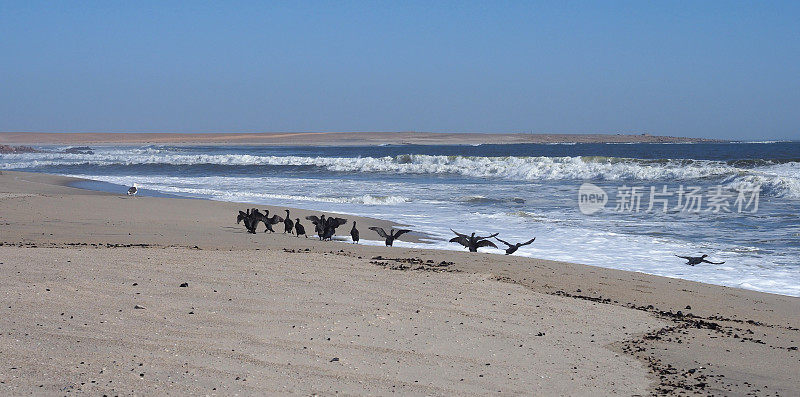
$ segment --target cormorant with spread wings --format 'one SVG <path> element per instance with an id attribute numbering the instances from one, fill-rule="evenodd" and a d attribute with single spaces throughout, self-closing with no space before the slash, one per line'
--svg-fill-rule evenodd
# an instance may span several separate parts
<path id="1" fill-rule="evenodd" d="M 315 230 L 320 240 L 331 240 L 337 227 L 344 225 L 347 221 L 345 218 L 331 217 L 326 218 L 324 214 L 319 217 L 312 215 L 306 217 L 306 219 L 311 221 L 315 226 Z"/>
<path id="2" fill-rule="evenodd" d="M 249 233 L 256 234 L 255 229 L 257 225 L 258 221 L 252 217 L 250 209 L 247 209 L 246 212 L 240 210 L 237 216 L 237 224 L 244 222 L 244 226 L 245 226 Z"/>
<path id="3" fill-rule="evenodd" d="M 402 229 L 396 230 L 392 228 L 388 234 L 383 228 L 377 227 L 369 227 L 369 229 L 375 231 L 377 234 L 385 239 L 385 246 L 392 246 L 395 239 L 398 239 L 401 235 L 407 233 L 412 231 L 407 229 Z"/>
<path id="4" fill-rule="evenodd" d="M 512 244 L 496 237 L 494 237 L 495 239 L 504 244 L 508 247 L 505 251 L 507 256 L 508 255 L 515 253 L 520 247 L 531 244 L 535 239 L 535 237 L 532 239 L 526 242 L 522 243 L 518 243 Z"/>
<path id="5" fill-rule="evenodd" d="M 720 264 L 724 264 L 726 262 L 712 262 L 705 259 L 708 255 L 704 254 L 702 256 L 698 257 L 694 257 L 682 256 L 676 255 L 677 257 L 682 258 L 687 260 L 687 265 L 694 266 L 701 263 L 706 263 L 718 265 Z"/>
<path id="6" fill-rule="evenodd" d="M 265 232 L 269 231 L 274 233 L 275 232 L 271 225 L 273 225 L 284 222 L 283 218 L 277 215 L 273 215 L 272 217 L 269 217 L 269 210 L 265 210 L 266 214 L 264 215 L 262 220 L 266 226 Z"/>
<path id="7" fill-rule="evenodd" d="M 451 229 L 450 230 L 458 236 L 448 241 L 452 242 L 456 242 L 462 245 L 467 248 L 471 252 L 477 252 L 477 249 L 483 247 L 489 247 L 498 248 L 495 244 L 487 239 L 495 237 L 500 233 L 496 233 L 486 237 L 476 236 L 474 232 L 469 236 L 457 232 Z"/>

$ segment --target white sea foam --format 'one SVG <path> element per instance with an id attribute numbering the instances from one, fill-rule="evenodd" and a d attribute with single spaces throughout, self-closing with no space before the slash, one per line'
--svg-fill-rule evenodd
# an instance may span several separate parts
<path id="1" fill-rule="evenodd" d="M 215 199 L 225 201 L 245 201 L 250 202 L 262 200 L 280 200 L 294 202 L 340 203 L 360 204 L 369 206 L 382 205 L 395 205 L 412 202 L 412 198 L 396 195 L 376 195 L 366 194 L 351 196 L 332 196 L 330 191 L 326 191 L 327 195 L 300 195 L 273 193 L 274 179 L 239 177 L 201 177 L 127 176 L 118 176 L 74 174 L 68 176 L 72 177 L 89 179 L 126 186 L 131 184 L 135 181 L 140 188 L 156 190 L 161 192 Z M 311 189 L 296 188 L 292 190 L 317 190 Z M 300 180 L 295 179 L 291 182 L 297 184 Z"/>
<path id="2" fill-rule="evenodd" d="M 488 197 L 470 193 L 461 185 L 437 185 L 440 195 L 450 197 L 448 202 L 421 198 L 420 191 L 404 190 L 412 199 L 402 196 L 381 196 L 373 193 L 375 181 L 343 181 L 333 186 L 325 179 L 258 177 L 202 177 L 73 175 L 124 185 L 134 180 L 144 189 L 153 189 L 165 192 L 227 201 L 274 205 L 297 206 L 325 212 L 337 212 L 381 218 L 409 224 L 415 230 L 423 230 L 433 238 L 425 244 L 398 242 L 398 246 L 459 250 L 459 246 L 447 242 L 451 236 L 450 226 L 462 231 L 485 233 L 501 232 L 506 241 L 523 241 L 537 235 L 536 242 L 519 250 L 517 255 L 582 263 L 777 293 L 800 296 L 800 283 L 796 267 L 777 263 L 749 245 L 738 246 L 704 241 L 690 242 L 667 235 L 652 236 L 621 233 L 592 226 L 608 220 L 578 218 L 563 210 L 542 208 L 513 210 L 505 200 L 492 203 Z M 687 268 L 674 254 L 711 253 L 715 260 L 726 261 L 728 265 Z M 657 220 L 633 222 L 643 227 Z M 360 193 L 349 196 L 341 195 L 344 190 Z M 369 239 L 371 231 L 364 231 L 363 238 Z M 285 194 L 284 191 L 313 193 Z M 499 196 L 514 197 L 506 191 Z M 475 199 L 481 209 L 475 210 Z M 501 250 L 486 250 L 498 254 Z M 279 193 L 275 186 L 282 186 Z"/>
<path id="3" fill-rule="evenodd" d="M 696 179 L 716 178 L 732 189 L 746 183 L 762 184 L 766 194 L 791 198 L 800 198 L 800 163 L 796 162 L 747 168 L 735 167 L 724 162 L 701 160 L 638 160 L 608 157 L 479 157 L 457 156 L 403 155 L 388 157 L 360 157 L 356 158 L 288 156 L 263 156 L 243 154 L 187 154 L 156 148 L 142 148 L 126 150 L 110 150 L 89 155 L 54 153 L 33 153 L 0 155 L 0 169 L 17 169 L 76 164 L 104 166 L 117 165 L 151 165 L 155 164 L 241 166 L 251 165 L 272 166 L 314 166 L 337 172 L 361 173 L 438 174 L 452 174 L 478 178 L 497 178 L 520 181 L 589 180 L 624 181 L 682 181 Z"/>
<path id="4" fill-rule="evenodd" d="M 744 173 L 734 176 L 729 177 L 725 182 L 726 187 L 732 189 L 740 189 L 755 185 L 760 185 L 764 195 L 796 199 L 800 199 L 800 163 L 794 162 L 759 167 L 757 172 Z"/>
<path id="5" fill-rule="evenodd" d="M 790 140 L 767 140 L 763 141 L 734 141 L 730 143 L 749 144 L 769 144 L 780 143 L 793 142 Z"/>

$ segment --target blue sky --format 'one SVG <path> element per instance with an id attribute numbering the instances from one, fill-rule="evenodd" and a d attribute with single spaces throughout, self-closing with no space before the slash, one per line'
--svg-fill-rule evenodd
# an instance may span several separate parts
<path id="1" fill-rule="evenodd" d="M 800 139 L 800 2 L 673 1 L 533 2 L 145 2 L 45 2 L 0 0 L 0 131 L 219 132 L 296 131 L 403 131 L 580 133 L 635 133 L 743 139 Z"/>

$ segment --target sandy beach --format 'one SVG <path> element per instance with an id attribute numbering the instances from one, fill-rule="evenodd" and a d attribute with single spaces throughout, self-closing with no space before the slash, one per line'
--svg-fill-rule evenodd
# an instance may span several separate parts
<path id="1" fill-rule="evenodd" d="M 467 133 L 393 132 L 324 132 L 226 133 L 54 133 L 32 132 L 0 132 L 0 144 L 15 144 L 96 145 L 113 144 L 117 145 L 132 144 L 235 145 L 287 145 L 302 146 L 307 145 L 328 146 L 404 144 L 425 145 L 448 145 L 459 144 L 464 145 L 530 143 L 632 143 L 652 142 L 663 143 L 716 141 L 707 139 L 650 135 L 646 134 L 534 134 L 512 133 Z"/>
<path id="2" fill-rule="evenodd" d="M 235 222 L 236 211 L 252 205 L 193 199 L 134 197 L 67 187 L 74 179 L 51 175 L 3 171 L 0 175 L 0 352 L 0 395 L 121 394 L 289 394 L 532 395 L 648 395 L 661 393 L 731 395 L 795 395 L 800 388 L 800 299 L 790 297 L 576 264 L 493 254 L 357 245 L 345 241 L 351 223 L 339 229 L 341 241 L 323 242 L 276 233 L 249 234 Z M 343 216 L 358 223 L 365 239 L 368 226 L 392 226 L 383 220 Z M 38 143 L 16 141 L 1 133 L 0 143 Z M 317 212 L 292 209 L 292 218 Z M 284 208 L 260 207 L 282 214 Z"/>

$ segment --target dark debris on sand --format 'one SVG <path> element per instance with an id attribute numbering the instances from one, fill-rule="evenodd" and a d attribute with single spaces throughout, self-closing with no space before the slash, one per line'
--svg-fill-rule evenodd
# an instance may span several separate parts
<path id="1" fill-rule="evenodd" d="M 421 258 L 384 258 L 381 256 L 372 257 L 372 259 L 369 263 L 393 270 L 399 270 L 403 271 L 408 270 L 438 272 L 459 272 L 461 271 L 450 267 L 455 263 L 446 261 L 441 261 L 437 263 L 432 260 L 423 261 Z"/>
<path id="2" fill-rule="evenodd" d="M 689 368 L 681 368 L 656 357 L 653 342 L 662 342 L 683 344 L 693 337 L 690 330 L 706 330 L 714 335 L 714 338 L 732 338 L 744 343 L 766 344 L 765 342 L 752 336 L 756 333 L 747 326 L 760 326 L 772 328 L 781 326 L 763 324 L 759 321 L 731 319 L 719 316 L 712 316 L 705 318 L 688 313 L 659 310 L 652 305 L 640 305 L 628 304 L 623 306 L 636 310 L 646 311 L 664 320 L 671 321 L 672 325 L 614 344 L 619 350 L 645 363 L 658 379 L 658 383 L 653 390 L 656 395 L 666 394 L 691 395 L 715 395 L 742 391 L 746 390 L 746 395 L 774 395 L 775 391 L 770 391 L 766 384 L 761 387 L 750 384 L 741 385 L 714 370 L 715 364 L 709 362 Z M 551 294 L 602 303 L 620 305 L 620 302 L 598 296 L 574 295 L 561 290 Z M 792 347 L 770 346 L 774 350 L 792 350 Z M 689 304 L 686 309 L 692 309 Z M 739 325 L 746 327 L 740 329 Z"/>

